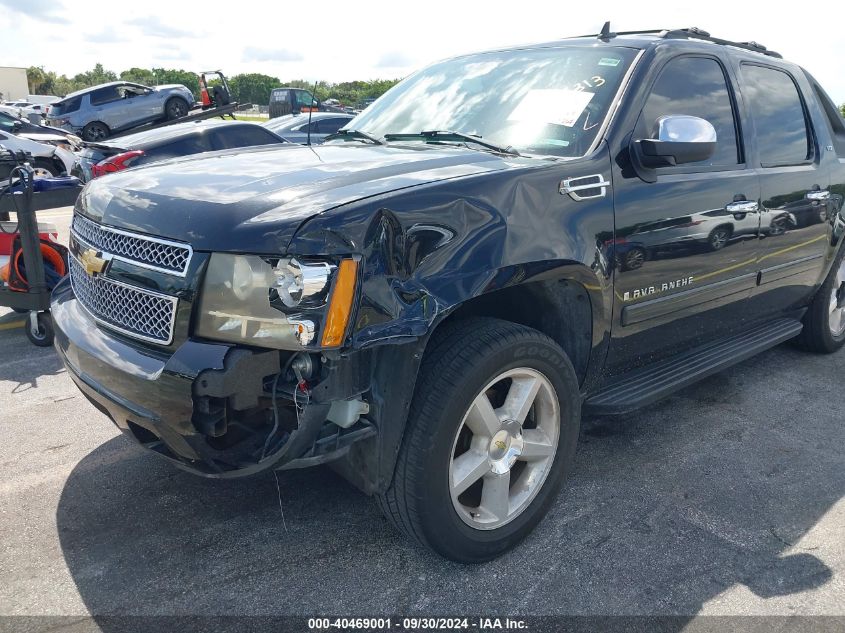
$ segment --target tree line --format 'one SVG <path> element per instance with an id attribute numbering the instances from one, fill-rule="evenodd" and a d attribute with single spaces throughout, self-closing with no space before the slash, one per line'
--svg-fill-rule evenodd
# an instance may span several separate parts
<path id="1" fill-rule="evenodd" d="M 146 85 L 183 84 L 199 99 L 199 83 L 197 73 L 184 70 L 157 68 L 148 69 L 135 67 L 117 73 L 104 69 L 103 64 L 97 63 L 92 70 L 69 77 L 57 74 L 42 67 L 30 67 L 27 71 L 30 94 L 63 96 L 69 93 L 103 83 L 120 80 L 129 81 Z M 279 78 L 259 73 L 243 73 L 228 78 L 233 99 L 241 103 L 268 104 L 270 91 L 275 87 L 287 86 L 312 90 L 319 101 L 334 98 L 347 105 L 355 105 L 366 99 L 379 97 L 400 79 L 384 80 L 356 81 L 336 83 L 321 81 L 314 83 L 299 79 L 283 82 Z M 845 117 L 845 103 L 839 107 Z"/>
<path id="2" fill-rule="evenodd" d="M 118 73 L 104 68 L 102 64 L 98 63 L 91 70 L 69 77 L 35 66 L 28 68 L 27 73 L 30 94 L 64 96 L 72 92 L 111 81 L 128 81 L 151 86 L 167 84 L 182 84 L 192 91 L 196 99 L 200 98 L 198 73 L 181 69 L 147 68 L 134 67 Z M 386 80 L 382 79 L 334 83 L 320 81 L 315 84 L 301 79 L 282 81 L 277 77 L 256 73 L 244 73 L 227 77 L 233 99 L 241 103 L 268 105 L 270 92 L 273 88 L 287 86 L 312 90 L 319 101 L 334 98 L 347 105 L 354 105 L 366 99 L 376 98 L 397 83 L 399 79 Z"/>

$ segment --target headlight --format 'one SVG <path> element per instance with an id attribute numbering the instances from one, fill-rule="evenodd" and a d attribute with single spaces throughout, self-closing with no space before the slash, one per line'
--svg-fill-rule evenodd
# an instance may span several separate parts
<path id="1" fill-rule="evenodd" d="M 320 263 L 303 265 L 294 258 L 280 260 L 273 270 L 276 277 L 275 290 L 286 307 L 297 307 L 303 300 L 321 296 L 327 288 L 332 268 L 328 263 Z"/>
<path id="2" fill-rule="evenodd" d="M 339 265 L 326 262 L 303 262 L 294 258 L 284 258 L 272 263 L 261 257 L 216 253 L 210 258 L 199 302 L 199 317 L 196 333 L 208 338 L 272 348 L 297 350 L 305 348 L 337 347 L 342 344 L 351 310 L 357 278 L 357 262 L 351 259 L 340 260 Z"/>

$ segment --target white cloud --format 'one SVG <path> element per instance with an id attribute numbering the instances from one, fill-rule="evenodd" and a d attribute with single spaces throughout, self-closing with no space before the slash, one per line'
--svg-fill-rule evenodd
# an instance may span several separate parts
<path id="1" fill-rule="evenodd" d="M 391 69 L 402 68 L 407 68 L 414 65 L 414 61 L 410 56 L 403 52 L 399 51 L 390 51 L 381 55 L 375 65 L 378 68 L 387 68 Z"/>
<path id="2" fill-rule="evenodd" d="M 298 52 L 280 48 L 272 49 L 259 47 L 249 46 L 244 49 L 242 60 L 245 62 L 294 62 L 304 60 L 303 55 Z"/>
<path id="3" fill-rule="evenodd" d="M 153 15 L 135 18 L 125 21 L 127 25 L 138 27 L 143 35 L 164 38 L 190 38 L 198 36 L 191 31 L 181 27 L 180 23 L 169 20 L 165 23 L 160 17 Z"/>
<path id="4" fill-rule="evenodd" d="M 67 24 L 71 21 L 64 15 L 65 9 L 61 2 L 52 0 L 28 0 L 24 2 L 20 2 L 16 0 L 0 0 L 0 7 L 5 11 L 15 13 L 20 16 L 24 16 L 32 20 L 56 24 Z"/>

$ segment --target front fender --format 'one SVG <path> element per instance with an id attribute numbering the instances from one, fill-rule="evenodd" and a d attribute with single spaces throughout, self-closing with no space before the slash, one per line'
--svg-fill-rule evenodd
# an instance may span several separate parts
<path id="1" fill-rule="evenodd" d="M 468 300 L 514 285 L 557 278 L 575 280 L 587 290 L 594 310 L 593 337 L 604 337 L 612 307 L 612 264 L 607 249 L 614 232 L 612 197 L 604 195 L 579 202 L 559 193 L 561 180 L 592 174 L 609 174 L 610 160 L 604 147 L 586 159 L 565 162 L 525 161 L 501 171 L 446 180 L 403 189 L 326 211 L 304 222 L 292 237 L 287 251 L 296 255 L 358 254 L 362 256 L 361 294 L 348 344 L 357 349 L 424 336 L 444 316 Z"/>

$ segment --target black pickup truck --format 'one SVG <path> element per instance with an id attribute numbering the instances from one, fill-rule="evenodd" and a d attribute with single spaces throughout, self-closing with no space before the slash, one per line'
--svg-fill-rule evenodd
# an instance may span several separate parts
<path id="1" fill-rule="evenodd" d="M 72 223 L 70 273 L 51 299 L 57 348 L 77 386 L 129 437 L 181 468 L 205 477 L 224 478 L 327 463 L 380 502 L 386 516 L 403 532 L 446 557 L 469 562 L 494 558 L 523 538 L 547 511 L 574 460 L 581 414 L 617 414 L 637 408 L 790 338 L 812 352 L 834 352 L 845 342 L 845 275 L 842 208 L 845 189 L 845 123 L 832 102 L 809 73 L 756 43 L 726 42 L 697 29 L 619 33 L 603 33 L 532 46 L 464 56 L 430 66 L 397 85 L 321 147 L 293 146 L 212 153 L 114 173 L 89 183 L 78 200 Z"/>

